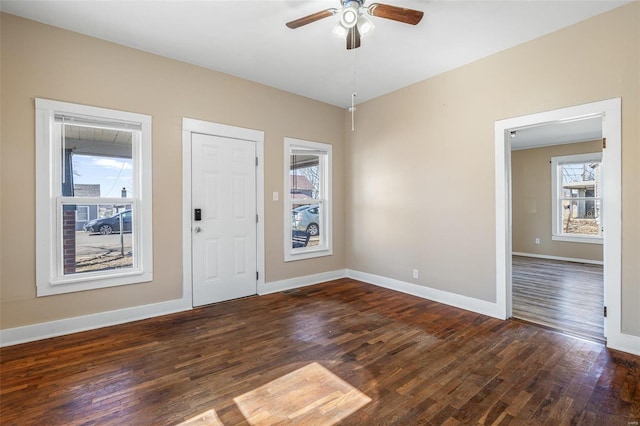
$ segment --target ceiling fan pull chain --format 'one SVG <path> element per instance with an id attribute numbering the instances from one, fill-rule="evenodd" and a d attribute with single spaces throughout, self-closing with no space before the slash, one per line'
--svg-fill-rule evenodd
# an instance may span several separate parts
<path id="1" fill-rule="evenodd" d="M 351 97 L 351 107 L 348 109 L 351 113 L 351 124 L 352 124 L 351 128 L 352 132 L 355 131 L 355 110 L 356 108 L 355 103 L 355 99 L 357 95 L 357 80 L 356 67 L 357 51 L 353 48 L 351 52 L 352 60 L 353 84 L 353 91 Z"/>
<path id="2" fill-rule="evenodd" d="M 356 107 L 355 106 L 355 98 L 357 95 L 356 91 L 355 93 L 354 91 L 352 94 L 352 99 L 351 106 L 349 109 L 349 110 L 351 113 L 351 120 L 352 124 L 351 129 L 353 131 L 355 131 L 355 127 L 354 116 Z"/>

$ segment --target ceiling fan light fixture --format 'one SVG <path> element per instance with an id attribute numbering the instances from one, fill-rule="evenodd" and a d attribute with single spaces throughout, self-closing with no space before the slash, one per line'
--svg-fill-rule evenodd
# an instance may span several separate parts
<path id="1" fill-rule="evenodd" d="M 350 5 L 346 7 L 341 11 L 340 22 L 345 28 L 349 29 L 354 27 L 358 22 L 359 13 L 359 9 L 357 5 L 350 4 Z"/>
<path id="2" fill-rule="evenodd" d="M 348 29 L 346 28 L 339 22 L 335 26 L 332 31 L 335 36 L 343 39 L 347 36 L 348 32 Z"/>
<path id="3" fill-rule="evenodd" d="M 330 8 L 287 22 L 286 26 L 291 29 L 295 29 L 338 14 L 338 23 L 333 29 L 333 34 L 341 38 L 346 39 L 346 46 L 347 50 L 357 49 L 361 44 L 361 37 L 374 30 L 374 23 L 365 15 L 369 15 L 378 18 L 382 18 L 406 24 L 417 25 L 421 20 L 424 14 L 422 11 L 379 3 L 374 3 L 366 7 L 364 6 L 365 0 L 339 0 L 341 8 Z"/>
<path id="4" fill-rule="evenodd" d="M 358 19 L 357 26 L 361 36 L 365 35 L 375 28 L 375 26 L 371 20 L 364 15 L 361 15 Z"/>

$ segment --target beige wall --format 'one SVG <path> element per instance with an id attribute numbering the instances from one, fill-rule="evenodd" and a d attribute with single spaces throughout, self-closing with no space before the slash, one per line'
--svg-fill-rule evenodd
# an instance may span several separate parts
<path id="1" fill-rule="evenodd" d="M 346 248 L 348 268 L 494 302 L 496 298 L 494 190 L 494 122 L 499 120 L 617 97 L 622 97 L 622 332 L 640 336 L 640 229 L 638 215 L 640 208 L 640 107 L 640 6 L 635 2 L 605 14 L 357 106 L 356 132 L 347 132 L 345 173 L 346 189 Z M 420 269 L 420 280 L 411 279 L 412 268 Z"/>
<path id="2" fill-rule="evenodd" d="M 603 261 L 603 248 L 602 244 L 576 243 L 561 241 L 555 241 L 551 240 L 552 225 L 551 166 L 550 162 L 552 157 L 587 153 L 602 152 L 602 140 L 568 144 L 530 149 L 512 151 L 511 159 L 512 171 L 512 244 L 514 252 Z M 535 238 L 540 238 L 540 244 L 535 244 Z"/>
<path id="3" fill-rule="evenodd" d="M 182 183 L 181 178 L 181 135 L 182 117 L 188 117 L 265 131 L 265 195 L 266 282 L 345 268 L 343 233 L 343 111 L 338 108 L 251 82 L 4 14 L 1 23 L 1 197 L 0 320 L 2 329 L 181 298 L 182 289 L 181 224 Z M 149 114 L 153 117 L 154 282 L 40 298 L 35 298 L 35 238 L 34 97 L 51 99 Z M 334 256 L 283 263 L 283 203 L 271 201 L 271 192 L 278 191 L 283 196 L 283 140 L 285 136 L 327 143 L 334 145 Z"/>

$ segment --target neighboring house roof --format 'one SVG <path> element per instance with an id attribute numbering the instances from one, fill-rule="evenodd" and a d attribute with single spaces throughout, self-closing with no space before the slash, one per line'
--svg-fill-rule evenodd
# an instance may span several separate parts
<path id="1" fill-rule="evenodd" d="M 308 179 L 308 178 L 302 175 L 291 175 L 291 188 L 297 190 L 313 190 L 315 189 L 311 182 Z"/>
<path id="2" fill-rule="evenodd" d="M 74 196 L 81 197 L 100 197 L 100 184 L 74 184 Z"/>

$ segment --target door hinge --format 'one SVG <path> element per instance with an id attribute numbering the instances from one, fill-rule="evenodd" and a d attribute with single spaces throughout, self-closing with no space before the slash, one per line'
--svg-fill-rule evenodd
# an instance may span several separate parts
<path id="1" fill-rule="evenodd" d="M 260 222 L 259 221 L 259 217 L 257 213 L 256 215 L 256 223 Z"/>
<path id="2" fill-rule="evenodd" d="M 604 316 L 606 319 L 607 315 L 607 308 L 608 307 L 604 306 L 604 310 L 603 314 L 604 312 Z"/>
<path id="3" fill-rule="evenodd" d="M 259 278 L 259 273 L 257 270 L 256 275 L 256 282 Z"/>
<path id="4" fill-rule="evenodd" d="M 603 138 L 602 141 L 602 148 L 605 149 L 606 149 L 606 138 Z"/>
<path id="5" fill-rule="evenodd" d="M 257 156 L 255 159 L 255 165 L 258 166 L 258 163 L 259 161 Z"/>

